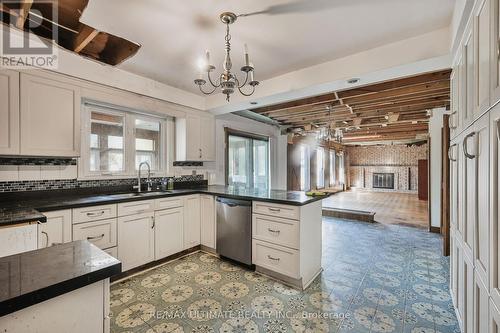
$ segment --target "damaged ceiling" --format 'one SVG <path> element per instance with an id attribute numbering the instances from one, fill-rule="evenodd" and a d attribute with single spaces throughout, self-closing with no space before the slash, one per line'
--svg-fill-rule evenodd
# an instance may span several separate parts
<path id="1" fill-rule="evenodd" d="M 0 2 L 0 9 L 1 21 L 5 24 L 34 34 L 46 40 L 51 40 L 65 49 L 102 63 L 114 66 L 119 64 L 136 54 L 141 46 L 136 43 L 106 32 L 98 30 L 81 22 L 80 18 L 85 10 L 89 0 L 75 0 L 41 1 L 33 0 L 13 1 L 9 0 Z"/>

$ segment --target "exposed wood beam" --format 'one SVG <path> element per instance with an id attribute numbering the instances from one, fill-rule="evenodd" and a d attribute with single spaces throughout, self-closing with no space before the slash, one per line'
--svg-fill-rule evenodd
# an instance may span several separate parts
<path id="1" fill-rule="evenodd" d="M 33 0 L 24 0 L 20 5 L 19 11 L 19 15 L 17 17 L 15 25 L 18 29 L 24 29 L 24 25 L 28 16 L 33 3 Z"/>
<path id="2" fill-rule="evenodd" d="M 324 103 L 334 102 L 336 99 L 334 93 L 324 95 L 311 97 L 300 100 L 297 100 L 278 104 L 259 108 L 251 109 L 250 111 L 258 113 L 267 113 L 278 110 L 279 111 L 285 109 L 290 109 L 295 107 L 299 107 L 307 105 L 312 105 Z"/>
<path id="3" fill-rule="evenodd" d="M 75 37 L 74 44 L 74 52 L 78 53 L 82 51 L 99 33 L 99 31 L 91 27 L 84 24 L 83 23 L 80 27 L 78 35 Z"/>

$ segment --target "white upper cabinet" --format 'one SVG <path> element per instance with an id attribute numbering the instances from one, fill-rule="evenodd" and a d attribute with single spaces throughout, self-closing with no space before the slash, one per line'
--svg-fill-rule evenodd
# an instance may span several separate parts
<path id="1" fill-rule="evenodd" d="M 475 14 L 474 22 L 475 24 L 474 30 L 476 45 L 475 63 L 476 67 L 475 71 L 477 76 L 475 93 L 476 94 L 474 112 L 476 117 L 485 111 L 486 111 L 490 104 L 490 34 L 491 0 L 480 0 L 479 5 Z"/>
<path id="2" fill-rule="evenodd" d="M 19 154 L 19 73 L 14 71 L 6 70 L 0 70 L 0 154 L 11 155 Z"/>
<path id="3" fill-rule="evenodd" d="M 462 123 L 464 128 L 472 123 L 476 102 L 475 103 L 476 96 L 476 83 L 475 48 L 473 26 L 470 26 L 466 31 L 466 36 L 464 42 L 461 63 L 461 81 L 463 85 L 461 91 L 462 99 Z"/>
<path id="4" fill-rule="evenodd" d="M 490 69 L 491 77 L 491 89 L 490 104 L 493 105 L 500 99 L 500 0 L 491 0 L 492 4 L 491 9 L 492 9 L 491 22 L 490 26 L 491 30 L 490 38 L 491 40 L 490 55 L 491 71 Z"/>
<path id="5" fill-rule="evenodd" d="M 490 111 L 490 149 L 491 153 L 490 158 L 490 186 L 491 194 L 489 198 L 490 206 L 490 254 L 491 266 L 490 277 L 490 293 L 495 304 L 500 305 L 500 230 L 499 226 L 500 216 L 500 195 L 499 191 L 500 187 L 500 139 L 500 103 Z"/>
<path id="6" fill-rule="evenodd" d="M 201 115 L 203 116 L 189 114 L 182 118 L 176 118 L 176 161 L 215 161 L 215 123 L 213 115 Z"/>
<path id="7" fill-rule="evenodd" d="M 21 73 L 20 84 L 21 89 L 20 112 L 20 128 L 21 138 L 20 151 L 21 155 L 38 156 L 78 157 L 80 153 L 80 89 L 76 86 L 72 85 L 70 81 L 63 78 L 48 78 L 29 74 Z"/>

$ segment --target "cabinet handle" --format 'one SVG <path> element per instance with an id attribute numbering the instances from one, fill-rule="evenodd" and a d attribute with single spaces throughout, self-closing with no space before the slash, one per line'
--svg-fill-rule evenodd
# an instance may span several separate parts
<path id="1" fill-rule="evenodd" d="M 280 261 L 280 258 L 275 258 L 269 255 L 267 255 L 268 259 L 275 261 Z"/>
<path id="2" fill-rule="evenodd" d="M 97 217 L 101 216 L 106 212 L 103 210 L 99 212 L 88 212 L 85 214 L 89 217 Z"/>
<path id="3" fill-rule="evenodd" d="M 273 212 L 280 212 L 281 211 L 280 208 L 272 208 L 268 207 L 269 210 Z"/>
<path id="4" fill-rule="evenodd" d="M 45 236 L 46 240 L 46 246 L 44 247 L 49 247 L 49 236 L 47 232 L 43 231 L 41 233 Z"/>
<path id="5" fill-rule="evenodd" d="M 88 239 L 89 241 L 102 239 L 105 235 L 104 233 L 99 236 L 91 236 L 87 237 L 87 241 Z"/>
<path id="6" fill-rule="evenodd" d="M 270 228 L 268 228 L 268 231 L 272 233 L 276 233 L 279 234 L 280 232 L 280 230 L 274 230 Z"/>
<path id="7" fill-rule="evenodd" d="M 497 123 L 496 124 L 497 130 L 496 129 L 497 140 L 500 141 L 500 120 L 495 122 Z"/>
<path id="8" fill-rule="evenodd" d="M 448 150 L 448 157 L 450 161 L 454 162 L 458 161 L 451 156 L 453 156 L 452 151 L 453 148 L 457 146 L 457 144 L 454 144 L 450 146 Z"/>
<path id="9" fill-rule="evenodd" d="M 463 148 L 464 154 L 467 158 L 472 159 L 473 159 L 477 156 L 476 155 L 470 154 L 468 151 L 467 143 L 469 138 L 474 137 L 476 134 L 476 132 L 471 132 L 466 136 L 464 137 L 463 142 Z"/>
<path id="10" fill-rule="evenodd" d="M 152 217 L 152 225 L 151 229 L 154 229 L 155 227 L 155 219 L 156 218 Z"/>

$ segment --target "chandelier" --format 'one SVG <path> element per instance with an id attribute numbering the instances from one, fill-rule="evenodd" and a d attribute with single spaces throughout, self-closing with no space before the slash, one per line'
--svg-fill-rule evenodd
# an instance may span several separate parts
<path id="1" fill-rule="evenodd" d="M 231 38 L 229 26 L 236 21 L 237 15 L 231 12 L 225 12 L 220 15 L 220 20 L 226 25 L 225 46 L 225 56 L 223 64 L 223 70 L 218 79 L 214 82 L 211 76 L 216 67 L 210 64 L 210 55 L 208 49 L 206 52 L 206 63 L 201 66 L 200 72 L 198 78 L 193 81 L 195 83 L 203 94 L 208 95 L 212 94 L 220 87 L 222 94 L 226 95 L 226 99 L 229 103 L 230 96 L 237 89 L 243 96 L 250 96 L 255 92 L 255 87 L 260 83 L 254 79 L 254 68 L 249 59 L 248 50 L 245 43 L 245 64 L 241 69 L 245 76 L 243 83 L 237 78 L 236 74 L 231 72 L 232 64 L 230 53 L 231 49 Z M 204 72 L 206 71 L 208 80 L 211 86 L 210 91 L 205 91 L 202 87 L 208 82 L 204 77 Z M 251 92 L 246 92 L 242 90 L 245 86 L 251 86 Z"/>

